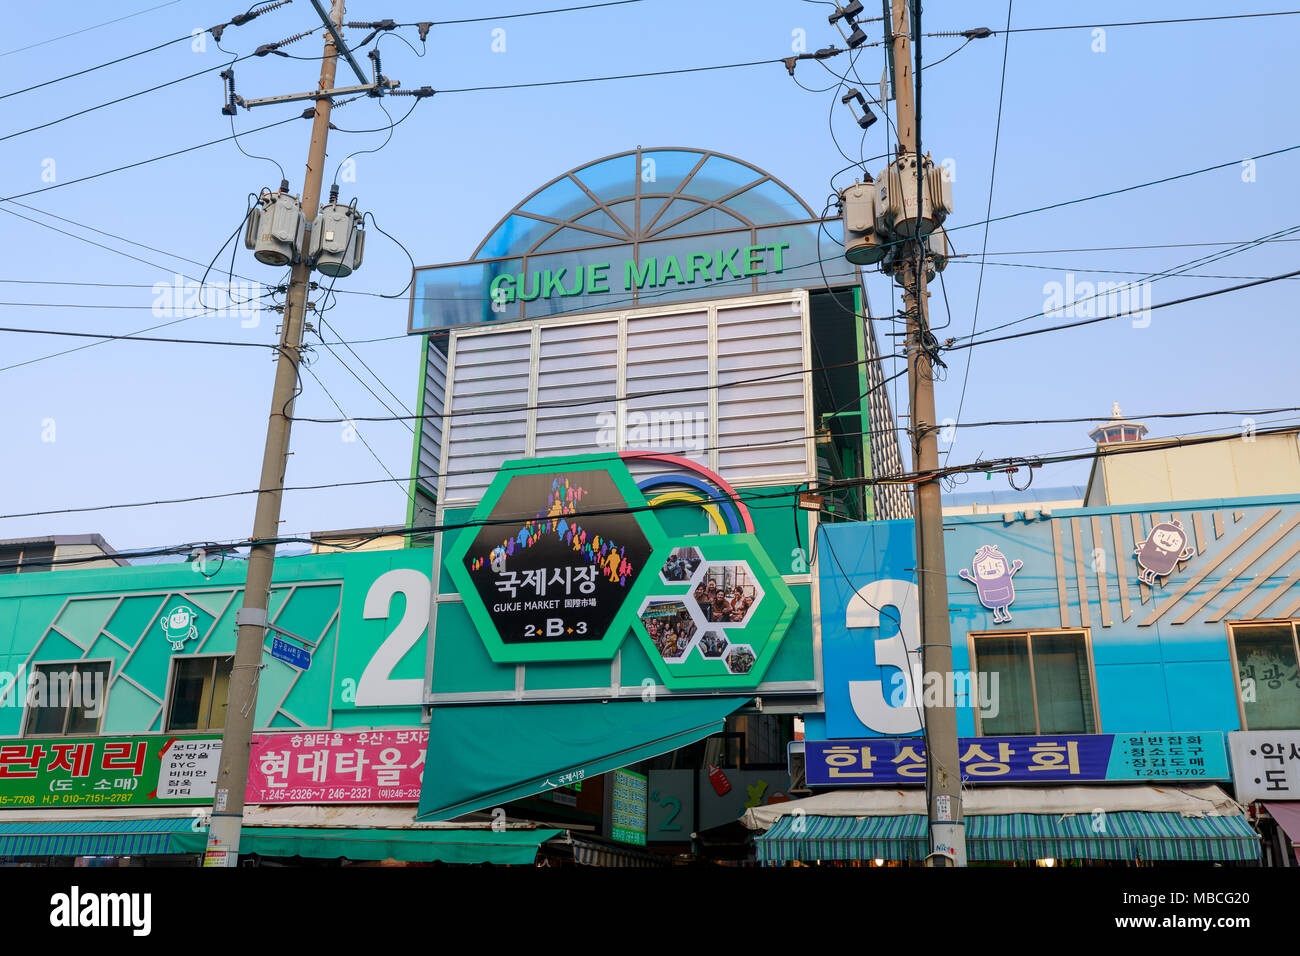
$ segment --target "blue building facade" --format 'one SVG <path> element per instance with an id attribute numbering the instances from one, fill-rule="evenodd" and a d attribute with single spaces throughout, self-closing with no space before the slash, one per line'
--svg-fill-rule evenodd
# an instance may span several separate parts
<path id="1" fill-rule="evenodd" d="M 1214 784 L 1232 791 L 1239 802 L 1300 800 L 1295 784 L 1300 768 L 1300 495 L 950 516 L 944 524 L 954 672 L 947 694 L 956 702 L 963 780 L 978 784 L 1158 783 L 1172 785 Z M 933 690 L 921 668 L 921 638 L 913 523 L 898 521 L 824 525 L 817 536 L 825 711 L 805 716 L 807 777 L 811 787 L 858 787 L 923 781 L 921 702 Z M 1060 757 L 1050 770 L 1035 751 L 1071 746 L 1069 766 Z"/>
<path id="2" fill-rule="evenodd" d="M 1059 701 L 1037 717 L 1044 732 L 1182 732 L 1275 729 L 1300 717 L 1300 685 L 1292 636 L 1289 654 L 1283 634 L 1300 614 L 1300 495 L 1294 496 L 1066 510 L 1049 514 L 1023 511 L 945 519 L 945 539 L 954 667 L 977 675 L 982 660 L 1003 665 L 1000 718 L 977 720 L 978 696 L 958 697 L 959 734 L 972 737 L 1023 718 L 1012 682 L 1023 657 L 1010 639 L 1061 637 L 1044 648 L 1045 682 L 1059 681 L 1067 660 L 1078 673 L 1077 702 L 1086 706 L 1066 713 Z M 896 733 L 876 698 L 897 709 L 907 691 L 900 653 L 915 661 L 919 635 L 913 524 L 898 521 L 823 526 L 818 538 L 826 705 L 825 722 L 811 717 L 808 736 L 869 737 Z M 897 716 L 892 725 L 906 728 L 908 721 Z M 1177 547 L 1161 552 L 1158 541 Z"/>

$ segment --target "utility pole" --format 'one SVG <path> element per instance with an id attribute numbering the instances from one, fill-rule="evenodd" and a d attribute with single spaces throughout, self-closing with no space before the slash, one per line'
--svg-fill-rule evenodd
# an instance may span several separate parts
<path id="1" fill-rule="evenodd" d="M 268 601 L 275 558 L 274 538 L 278 537 L 284 479 L 289 448 L 292 407 L 298 387 L 298 372 L 311 270 L 305 248 L 292 265 L 281 336 L 242 605 L 237 617 L 238 637 L 230 681 L 228 702 L 208 844 L 215 859 L 224 850 L 224 866 L 237 865 L 249 760 L 266 629 Z M 334 29 L 327 30 L 314 117 L 301 202 L 308 228 L 316 217 L 320 199 L 337 60 L 340 52 L 334 38 L 344 19 L 344 0 L 333 0 L 329 17 Z"/>
<path id="2" fill-rule="evenodd" d="M 966 865 L 966 855 L 955 703 L 947 694 L 954 685 L 940 485 L 934 474 L 938 466 L 937 433 L 929 328 L 924 239 L 912 239 L 906 246 L 898 268 L 907 318 L 907 341 L 911 422 L 915 470 L 930 477 L 916 481 L 914 515 L 917 545 L 917 570 L 920 586 L 923 683 L 942 679 L 941 694 L 923 694 L 926 743 L 928 813 L 932 852 L 926 863 L 937 866 Z M 917 123 L 914 98 L 907 0 L 892 0 L 892 56 L 896 96 L 896 120 L 900 155 L 917 154 Z M 923 166 L 920 156 L 916 156 L 918 176 Z"/>

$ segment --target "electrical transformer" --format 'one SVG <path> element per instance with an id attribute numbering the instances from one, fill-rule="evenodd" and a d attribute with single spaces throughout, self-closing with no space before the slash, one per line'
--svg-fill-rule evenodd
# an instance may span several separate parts
<path id="1" fill-rule="evenodd" d="M 291 264 L 301 252 L 305 226 L 305 220 L 298 201 L 283 188 L 280 192 L 264 192 L 258 199 L 258 203 L 248 215 L 245 232 L 245 246 L 254 251 L 254 256 L 258 261 L 271 266 L 283 266 Z"/>
<path id="2" fill-rule="evenodd" d="M 874 264 L 880 261 L 886 250 L 876 231 L 876 187 L 870 183 L 855 183 L 842 191 L 841 196 L 843 215 L 845 258 L 855 265 Z"/>
<path id="3" fill-rule="evenodd" d="M 322 208 L 312 225 L 310 240 L 310 259 L 317 270 L 329 277 L 346 277 L 361 266 L 364 246 L 364 217 L 356 211 L 355 206 L 332 202 Z"/>

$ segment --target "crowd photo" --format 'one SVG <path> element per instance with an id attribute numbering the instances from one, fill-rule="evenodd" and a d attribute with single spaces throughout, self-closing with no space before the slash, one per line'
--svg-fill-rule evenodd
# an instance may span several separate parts
<path id="1" fill-rule="evenodd" d="M 696 626 L 686 606 L 680 601 L 652 603 L 640 616 L 649 636 L 663 658 L 667 660 L 680 658 L 689 649 L 696 630 Z"/>
<path id="2" fill-rule="evenodd" d="M 687 581 L 692 577 L 702 561 L 702 557 L 698 549 L 693 547 L 682 547 L 675 549 L 671 552 L 662 569 L 661 573 L 664 580 L 670 582 L 682 582 Z"/>
<path id="3" fill-rule="evenodd" d="M 739 565 L 711 567 L 707 570 L 704 577 L 694 590 L 693 597 L 709 623 L 730 624 L 744 623 L 756 600 L 756 590 L 753 584 L 747 582 L 747 569 Z"/>

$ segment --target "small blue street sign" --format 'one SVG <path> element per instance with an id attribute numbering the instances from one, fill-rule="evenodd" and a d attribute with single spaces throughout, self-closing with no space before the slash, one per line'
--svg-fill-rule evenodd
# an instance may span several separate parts
<path id="1" fill-rule="evenodd" d="M 271 656 L 301 670 L 309 669 L 311 662 L 311 654 L 307 650 L 283 640 L 278 637 L 273 637 L 271 647 Z"/>

